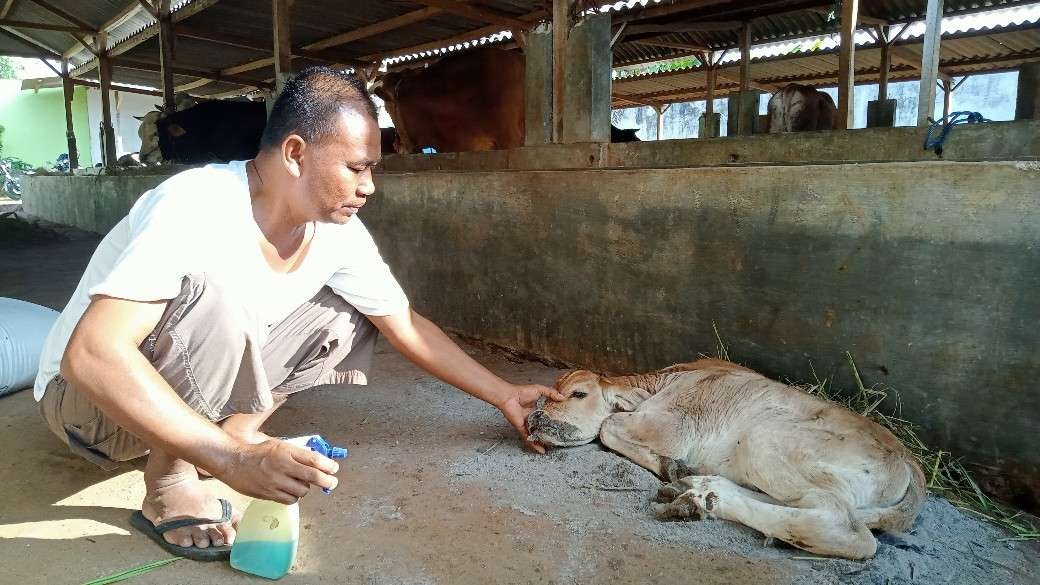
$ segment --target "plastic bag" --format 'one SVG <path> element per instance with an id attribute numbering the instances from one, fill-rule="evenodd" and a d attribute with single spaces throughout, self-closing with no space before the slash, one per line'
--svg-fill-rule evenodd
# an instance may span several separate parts
<path id="1" fill-rule="evenodd" d="M 38 371 L 40 356 L 45 339 L 59 315 L 58 311 L 16 299 L 0 297 L 0 396 L 32 386 Z"/>

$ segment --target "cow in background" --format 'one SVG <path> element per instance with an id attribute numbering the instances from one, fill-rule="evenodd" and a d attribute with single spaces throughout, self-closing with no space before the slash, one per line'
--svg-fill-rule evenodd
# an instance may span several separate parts
<path id="1" fill-rule="evenodd" d="M 449 55 L 423 68 L 386 73 L 374 89 L 374 93 L 383 100 L 397 130 L 398 152 L 413 153 L 424 147 L 432 147 L 438 152 L 459 152 L 515 148 L 524 145 L 524 58 L 523 53 L 492 48 L 483 48 Z"/>
<path id="2" fill-rule="evenodd" d="M 449 55 L 421 68 L 386 73 L 375 85 L 372 91 L 383 101 L 397 131 L 396 153 L 417 153 L 426 147 L 438 152 L 478 151 L 517 148 L 524 145 L 525 119 L 525 56 L 520 52 L 489 47 Z M 635 129 L 621 129 L 611 126 L 611 142 L 639 141 Z"/>
<path id="3" fill-rule="evenodd" d="M 794 132 L 834 129 L 837 118 L 837 109 L 830 95 L 811 87 L 797 84 L 790 84 L 774 94 L 768 102 L 769 133 Z"/>

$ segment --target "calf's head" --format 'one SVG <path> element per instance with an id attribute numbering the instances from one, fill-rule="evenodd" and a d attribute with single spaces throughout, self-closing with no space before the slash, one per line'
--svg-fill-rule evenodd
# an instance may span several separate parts
<path id="1" fill-rule="evenodd" d="M 633 410 L 650 395 L 644 390 L 621 384 L 586 370 L 579 370 L 568 373 L 557 380 L 556 387 L 566 398 L 560 402 L 547 402 L 543 408 L 534 411 L 528 416 L 527 427 L 531 438 L 549 446 L 575 446 L 589 443 L 597 437 L 604 421 L 615 412 Z"/>

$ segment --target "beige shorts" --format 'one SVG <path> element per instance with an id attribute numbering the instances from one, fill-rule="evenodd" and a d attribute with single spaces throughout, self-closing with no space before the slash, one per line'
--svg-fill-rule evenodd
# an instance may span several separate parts
<path id="1" fill-rule="evenodd" d="M 364 315 L 327 287 L 270 330 L 265 341 L 256 340 L 256 319 L 242 311 L 217 280 L 202 274 L 185 277 L 181 293 L 169 303 L 162 319 L 140 348 L 171 387 L 191 408 L 215 423 L 235 413 L 258 413 L 273 407 L 276 395 L 288 395 L 320 384 L 366 384 L 378 331 Z M 133 459 L 148 454 L 148 445 L 115 423 L 58 374 L 50 382 L 40 403 L 41 414 L 51 430 L 76 453 L 106 469 L 119 467 L 115 462 Z"/>

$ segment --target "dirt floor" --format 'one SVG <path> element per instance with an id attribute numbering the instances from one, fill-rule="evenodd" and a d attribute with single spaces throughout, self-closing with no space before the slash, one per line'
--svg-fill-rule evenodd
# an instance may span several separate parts
<path id="1" fill-rule="evenodd" d="M 385 345 L 380 343 L 369 387 L 327 386 L 297 396 L 272 418 L 268 431 L 281 436 L 320 433 L 351 450 L 340 471 L 340 487 L 328 497 L 316 491 L 301 501 L 302 533 L 297 564 L 285 583 L 447 584 L 530 583 L 565 585 L 575 583 L 797 583 L 928 584 L 1035 583 L 1040 570 L 1036 544 L 999 540 L 1008 536 L 933 498 L 909 534 L 883 538 L 877 556 L 870 561 L 804 560 L 812 555 L 765 540 L 750 529 L 724 522 L 660 522 L 653 518 L 650 501 L 659 483 L 650 473 L 594 444 L 537 455 L 522 450 L 515 435 L 495 410 L 424 374 Z M 0 583 L 80 583 L 169 556 L 129 526 L 128 519 L 142 497 L 140 464 L 107 474 L 70 454 L 41 424 L 30 392 L 21 392 L 0 400 Z M 98 240 L 90 237 L 0 249 L 0 295 L 62 308 Z M 259 581 L 219 563 L 180 561 L 132 581 L 140 583 L 229 584 Z M 560 371 L 467 346 L 477 359 L 509 380 L 550 384 Z M 237 506 L 248 501 L 228 491 Z"/>

